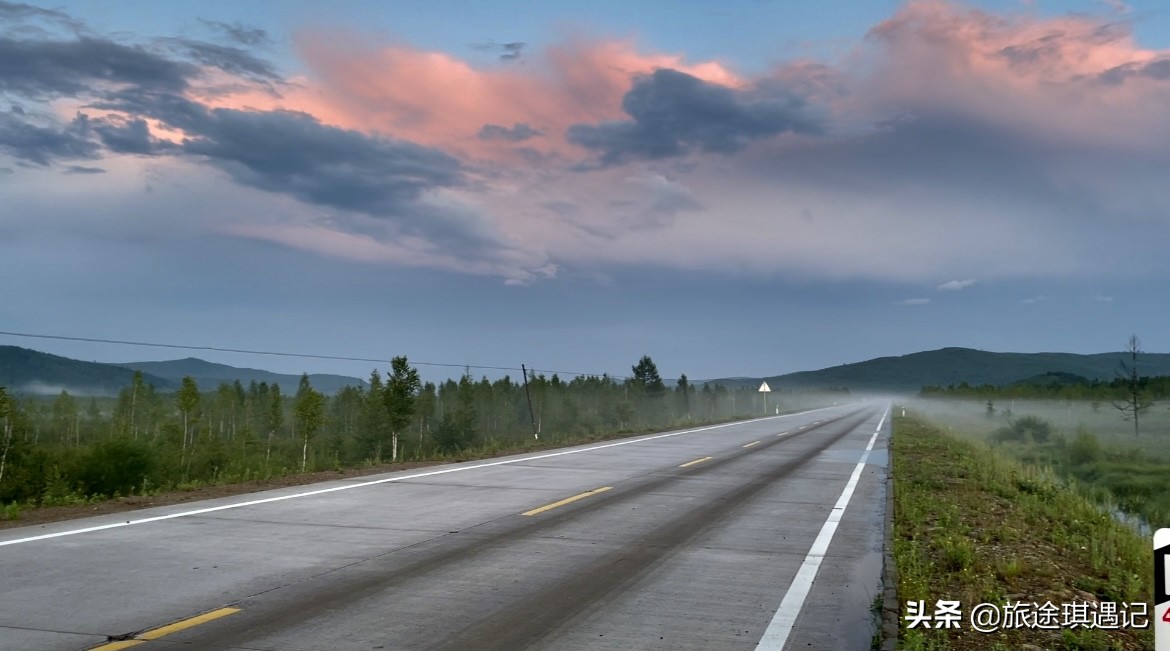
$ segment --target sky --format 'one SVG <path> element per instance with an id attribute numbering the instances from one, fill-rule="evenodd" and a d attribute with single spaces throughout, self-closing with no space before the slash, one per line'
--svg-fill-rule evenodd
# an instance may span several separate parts
<path id="1" fill-rule="evenodd" d="M 1164 287 L 1170 238 L 1170 11 L 1157 2 L 991 1 L 587 2 L 274 2 L 0 2 L 0 331 L 375 359 L 406 355 L 432 381 L 494 365 L 625 376 L 642 355 L 650 355 L 667 379 L 773 375 L 952 346 L 998 351 L 1095 353 L 1120 350 L 1134 333 L 1148 352 L 1170 352 L 1170 300 Z M 0 335 L 0 343 L 108 363 L 198 356 L 235 366 L 367 376 L 374 363 L 152 348 Z"/>

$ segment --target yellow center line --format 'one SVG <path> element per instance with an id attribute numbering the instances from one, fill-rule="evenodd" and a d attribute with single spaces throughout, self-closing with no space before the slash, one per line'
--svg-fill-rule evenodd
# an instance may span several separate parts
<path id="1" fill-rule="evenodd" d="M 744 448 L 748 448 L 752 447 L 761 443 L 762 442 L 758 440 L 749 443 L 742 446 Z"/>
<path id="2" fill-rule="evenodd" d="M 579 494 L 559 501 L 524 512 L 522 515 L 527 516 L 532 516 L 573 502 L 590 496 L 596 494 L 611 490 L 612 486 L 607 486 Z"/>
<path id="3" fill-rule="evenodd" d="M 150 630 L 137 637 L 144 640 L 152 640 L 217 619 L 240 612 L 240 609 L 228 607 L 216 610 L 165 626 Z"/>
<path id="4" fill-rule="evenodd" d="M 704 462 L 709 460 L 714 457 L 708 456 L 685 463 L 682 464 L 678 467 L 684 468 Z"/>
<path id="5" fill-rule="evenodd" d="M 146 631 L 138 635 L 133 639 L 110 642 L 97 647 L 93 647 L 90 651 L 116 651 L 136 646 L 152 640 L 230 615 L 241 612 L 240 608 L 225 607 L 167 625 Z"/>

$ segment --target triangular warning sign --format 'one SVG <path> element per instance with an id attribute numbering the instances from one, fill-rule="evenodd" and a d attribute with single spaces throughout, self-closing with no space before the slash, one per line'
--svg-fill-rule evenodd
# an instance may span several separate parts
<path id="1" fill-rule="evenodd" d="M 771 392 L 771 388 L 769 386 L 766 381 L 763 381 L 759 389 L 757 390 L 760 392 Z"/>

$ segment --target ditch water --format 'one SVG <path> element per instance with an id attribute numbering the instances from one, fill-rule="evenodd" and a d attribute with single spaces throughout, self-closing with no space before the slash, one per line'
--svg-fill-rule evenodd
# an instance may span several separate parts
<path id="1" fill-rule="evenodd" d="M 1113 505 L 1101 506 L 1103 511 L 1108 513 L 1117 521 L 1130 527 L 1144 537 L 1152 537 L 1152 529 L 1148 522 L 1141 516 L 1128 513 Z"/>

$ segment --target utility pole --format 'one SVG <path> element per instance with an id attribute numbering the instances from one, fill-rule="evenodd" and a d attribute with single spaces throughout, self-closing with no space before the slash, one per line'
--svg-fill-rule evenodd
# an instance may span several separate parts
<path id="1" fill-rule="evenodd" d="M 534 439 L 539 440 L 539 434 L 534 413 L 532 402 L 528 385 L 528 378 L 526 368 L 524 364 L 522 364 L 522 370 L 524 381 L 524 386 L 534 435 Z"/>

